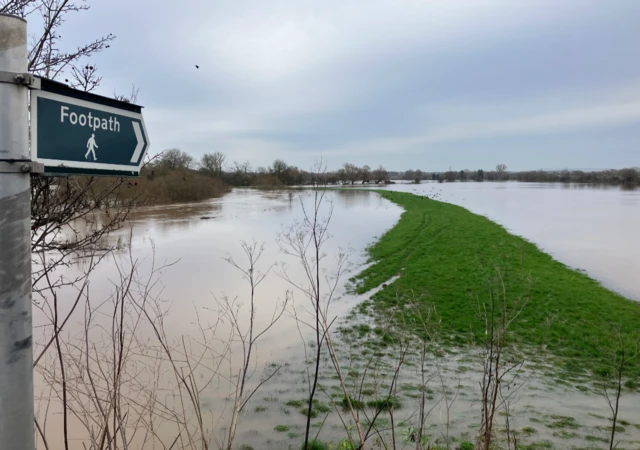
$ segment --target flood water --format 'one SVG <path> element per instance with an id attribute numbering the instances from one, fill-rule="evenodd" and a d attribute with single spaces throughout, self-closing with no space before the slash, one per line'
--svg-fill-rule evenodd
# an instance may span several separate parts
<path id="1" fill-rule="evenodd" d="M 294 285 L 305 281 L 299 262 L 281 251 L 281 237 L 294 222 L 302 220 L 304 208 L 308 212 L 312 202 L 311 192 L 265 192 L 237 189 L 222 198 L 195 204 L 142 208 L 134 212 L 130 224 L 111 236 L 112 242 L 124 242 L 123 249 L 101 262 L 90 277 L 91 304 L 98 304 L 109 299 L 118 284 L 120 275 L 135 262 L 141 275 L 153 278 L 153 295 L 165 312 L 162 322 L 169 341 L 180 344 L 182 335 L 196 340 L 216 319 L 219 304 L 235 301 L 242 321 L 248 321 L 246 309 L 250 288 L 240 272 L 223 258 L 229 257 L 245 269 L 241 241 L 265 246 L 255 271 L 267 275 L 256 291 L 256 327 L 266 327 L 281 303 L 289 298 L 289 305 L 279 322 L 260 339 L 254 363 L 256 381 L 270 366 L 281 365 L 282 369 L 252 400 L 242 417 L 235 448 L 243 444 L 259 448 L 298 448 L 304 416 L 285 402 L 306 397 L 304 340 L 311 339 L 311 332 L 293 318 L 294 308 L 303 319 L 309 301 Z M 640 264 L 640 239 L 636 233 L 640 218 L 640 191 L 623 191 L 618 188 L 594 188 L 528 183 L 426 183 L 419 185 L 391 185 L 385 188 L 426 195 L 463 206 L 504 225 L 507 229 L 530 240 L 566 264 L 582 269 L 609 287 L 640 301 L 640 288 L 635 278 Z M 365 298 L 347 295 L 344 288 L 348 277 L 361 270 L 366 261 L 366 247 L 396 223 L 403 210 L 370 192 L 348 190 L 329 192 L 320 217 L 331 215 L 324 267 L 331 268 L 334 260 L 345 248 L 351 248 L 350 265 L 338 288 L 330 310 L 332 317 L 343 317 Z M 539 424 L 554 415 L 572 416 L 585 427 L 604 427 L 590 433 L 605 436 L 608 411 L 604 400 L 570 387 L 565 388 L 532 376 L 527 389 L 523 389 L 518 401 L 518 427 L 537 424 L 541 440 L 556 440 L 555 431 Z M 455 415 L 448 430 L 452 435 L 473 438 L 472 427 L 478 424 L 477 373 L 464 355 L 440 369 L 447 388 L 434 386 L 436 399 L 454 385 L 461 392 L 450 412 Z M 222 379 L 203 388 L 200 403 L 217 421 L 207 424 L 220 437 L 224 432 L 233 393 Z M 50 406 L 47 430 L 51 450 L 58 449 L 61 420 L 58 407 Z M 82 334 L 85 314 L 80 308 L 69 322 L 64 338 L 70 341 Z M 335 413 L 328 420 L 321 436 L 329 439 L 344 437 Z M 140 384 L 153 383 L 152 370 L 132 364 L 132 387 L 136 378 Z M 625 397 L 625 419 L 640 415 L 638 395 Z M 72 278 L 86 269 L 86 261 L 80 259 L 56 275 Z M 433 436 L 441 435 L 445 411 L 441 403 L 434 411 Z M 169 419 L 155 433 L 170 445 L 175 430 Z M 71 434 L 80 449 L 87 431 L 76 423 Z M 96 318 L 96 341 L 105 339 L 99 329 L 108 328 L 109 316 Z M 328 362 L 323 367 L 326 389 L 336 388 Z M 626 442 L 640 439 L 639 427 L 628 427 Z M 46 375 L 35 375 L 40 400 L 47 396 L 41 392 Z M 36 328 L 48 321 L 36 308 L 33 321 Z M 63 289 L 59 295 L 69 305 L 74 289 Z M 413 372 L 401 381 L 408 386 L 416 382 L 418 374 Z M 282 423 L 291 427 L 288 433 L 274 433 L 273 428 Z M 573 436 L 565 444 L 584 444 L 584 437 Z M 153 341 L 153 331 L 141 328 L 143 339 Z M 229 358 L 227 370 L 235 370 L 238 362 Z M 37 405 L 41 416 L 45 410 L 42 401 Z M 54 354 L 47 364 L 56 364 Z M 225 334 L 228 323 L 220 326 Z M 157 448 L 148 442 L 144 448 Z M 140 440 L 134 448 L 143 448 Z M 38 347 L 38 331 L 34 338 Z"/>
<path id="2" fill-rule="evenodd" d="M 237 189 L 223 197 L 200 203 L 141 208 L 133 212 L 130 223 L 108 237 L 111 244 L 122 243 L 122 249 L 99 263 L 91 274 L 88 303 L 101 306 L 101 310 L 94 313 L 90 340 L 99 343 L 94 352 L 107 361 L 111 361 L 109 328 L 111 324 L 113 293 L 121 287 L 121 278 L 135 263 L 138 273 L 132 296 L 139 300 L 146 289 L 164 312 L 162 322 L 169 342 L 180 344 L 183 336 L 197 340 L 219 320 L 220 303 L 234 304 L 243 327 L 248 323 L 247 308 L 251 289 L 242 273 L 224 258 L 230 258 L 246 271 L 249 267 L 241 246 L 242 242 L 265 247 L 256 265 L 256 275 L 267 275 L 256 289 L 256 330 L 265 327 L 289 294 L 289 304 L 281 320 L 260 339 L 252 366 L 257 367 L 258 377 L 262 367 L 274 362 L 281 364 L 295 356 L 301 358 L 302 341 L 293 318 L 294 308 L 299 317 L 307 320 L 308 300 L 287 278 L 299 285 L 305 281 L 299 260 L 283 253 L 277 239 L 294 223 L 304 220 L 303 208 L 311 211 L 313 200 L 311 193 L 303 191 L 270 193 L 252 190 Z M 331 310 L 333 315 L 344 316 L 355 304 L 353 299 L 343 298 L 345 283 L 367 260 L 365 248 L 396 223 L 402 211 L 399 207 L 367 192 L 327 192 L 319 215 L 320 221 L 330 217 L 328 238 L 323 246 L 323 266 L 331 279 L 335 258 L 342 252 L 350 252 L 349 262 L 337 288 Z M 37 409 L 41 415 L 47 413 L 50 448 L 57 449 L 51 442 L 60 441 L 61 411 L 50 403 L 51 391 L 43 392 L 44 378 L 55 376 L 56 355 L 50 351 L 42 364 L 48 368 L 36 373 Z M 84 346 L 82 339 L 87 311 L 81 303 L 65 327 L 65 341 L 71 354 Z M 224 413 L 230 396 L 229 385 L 217 380 L 215 388 L 202 392 L 202 400 L 215 418 Z M 41 310 L 34 308 L 34 339 L 36 355 L 50 336 L 50 318 Z M 77 279 L 87 268 L 88 260 L 81 258 L 53 275 L 67 279 Z M 68 286 L 59 291 L 60 317 L 64 317 L 76 298 L 76 287 Z M 143 343 L 133 343 L 134 348 L 155 340 L 154 332 L 145 326 L 135 329 Z M 87 431 L 76 422 L 72 429 L 72 436 L 79 449 Z M 153 384 L 157 368 L 146 367 L 138 377 Z M 225 363 L 225 370 L 237 369 L 239 362 L 237 353 Z M 224 340 L 229 333 L 228 319 L 217 332 L 217 339 Z M 161 430 L 170 441 L 174 429 L 165 425 Z M 305 339 L 312 337 L 306 329 L 302 331 Z M 77 376 L 86 386 L 84 374 Z"/>

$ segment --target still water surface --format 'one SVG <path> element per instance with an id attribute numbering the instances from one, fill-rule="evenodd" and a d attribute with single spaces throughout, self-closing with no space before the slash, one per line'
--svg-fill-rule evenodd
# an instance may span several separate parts
<path id="1" fill-rule="evenodd" d="M 166 313 L 163 320 L 168 342 L 180 345 L 182 337 L 199 340 L 204 329 L 216 322 L 218 302 L 227 298 L 241 308 L 242 327 L 246 330 L 250 288 L 242 274 L 224 259 L 231 258 L 246 270 L 247 263 L 240 246 L 243 241 L 265 246 L 255 272 L 267 275 L 256 291 L 256 330 L 264 328 L 293 286 L 283 278 L 288 275 L 296 284 L 304 282 L 300 264 L 280 251 L 279 236 L 295 222 L 303 219 L 303 208 L 312 209 L 312 193 L 304 191 L 269 193 L 251 190 L 237 189 L 224 197 L 200 203 L 141 208 L 134 211 L 129 225 L 109 236 L 111 243 L 125 243 L 122 250 L 102 261 L 90 275 L 89 298 L 92 305 L 106 305 L 101 313 L 94 313 L 94 325 L 90 328 L 93 352 L 110 359 L 108 330 L 111 322 L 109 305 L 122 273 L 126 273 L 135 260 L 141 282 L 153 278 L 153 295 Z M 327 192 L 319 217 L 330 218 L 330 238 L 323 247 L 324 257 L 323 264 L 331 277 L 335 259 L 340 252 L 350 251 L 350 265 L 338 288 L 332 308 L 332 315 L 344 316 L 358 299 L 343 297 L 345 281 L 366 262 L 365 248 L 396 223 L 402 211 L 399 207 L 367 192 L 333 192 Z M 272 363 L 289 363 L 287 372 L 300 378 L 297 365 L 304 365 L 301 336 L 292 317 L 294 306 L 302 319 L 309 302 L 300 292 L 292 292 L 286 314 L 259 342 L 252 365 L 256 372 L 252 385 L 259 380 L 262 368 Z M 37 408 L 41 423 L 45 423 L 51 450 L 60 448 L 62 419 L 60 406 L 42 379 L 56 376 L 56 354 L 52 350 L 40 365 L 48 369 L 35 372 Z M 221 378 L 201 393 L 202 406 L 215 418 L 224 417 L 222 424 L 228 424 L 230 385 Z M 64 329 L 65 352 L 72 353 L 83 346 L 85 311 L 82 303 Z M 37 354 L 50 335 L 49 320 L 41 310 L 34 308 L 34 341 Z M 142 370 L 136 377 L 143 383 L 155 382 L 145 355 L 133 356 L 132 370 Z M 73 280 L 86 269 L 87 261 L 81 258 L 69 266 L 57 271 L 54 276 Z M 64 317 L 76 294 L 75 287 L 66 287 L 58 292 L 61 306 L 60 317 Z M 87 431 L 71 416 L 70 434 L 75 448 L 81 448 Z M 154 344 L 154 336 L 149 327 L 140 327 L 136 333 L 141 341 Z M 165 423 L 157 432 L 170 443 L 176 433 L 175 428 Z M 227 378 L 231 369 L 237 370 L 240 353 L 236 349 L 225 368 Z M 164 390 L 171 384 L 171 374 L 165 371 L 159 382 Z M 243 438 L 254 443 L 266 438 L 253 432 Z M 224 340 L 228 333 L 228 321 L 220 328 L 219 339 Z M 260 430 L 273 429 L 271 422 L 258 420 Z M 134 286 L 134 298 L 144 287 Z M 302 330 L 304 340 L 311 337 L 307 330 Z M 133 378 L 128 385 L 139 390 Z M 171 402 L 172 391 L 165 394 Z M 77 383 L 86 386 L 85 379 Z"/>

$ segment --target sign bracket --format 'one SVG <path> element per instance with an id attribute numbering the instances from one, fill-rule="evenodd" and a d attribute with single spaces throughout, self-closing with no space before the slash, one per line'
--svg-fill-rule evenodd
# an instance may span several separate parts
<path id="1" fill-rule="evenodd" d="M 28 160 L 8 159 L 0 159 L 0 173 L 23 173 L 40 174 L 44 173 L 44 164 Z"/>
<path id="2" fill-rule="evenodd" d="M 39 89 L 39 80 L 37 81 L 33 74 L 27 72 L 25 73 L 4 71 L 0 71 L 0 83 L 7 83 L 28 86 L 32 88 Z"/>

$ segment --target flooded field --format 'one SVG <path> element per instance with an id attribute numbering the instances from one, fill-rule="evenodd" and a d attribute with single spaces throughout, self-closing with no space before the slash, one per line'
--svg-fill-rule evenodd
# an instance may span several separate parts
<path id="1" fill-rule="evenodd" d="M 572 267 L 583 270 L 609 288 L 631 298 L 640 301 L 640 284 L 636 276 L 640 263 L 640 237 L 636 231 L 640 222 L 640 189 L 624 189 L 619 186 L 559 183 L 489 182 L 478 183 L 474 182 L 435 183 L 427 182 L 418 185 L 400 184 L 389 185 L 387 189 L 424 195 L 462 206 L 477 214 L 484 215 L 507 228 L 510 232 L 528 239 L 560 261 Z"/>
<path id="2" fill-rule="evenodd" d="M 313 346 L 313 332 L 303 323 L 309 320 L 309 299 L 295 286 L 307 283 L 300 261 L 282 251 L 283 237 L 292 233 L 291 225 L 302 222 L 312 203 L 311 192 L 264 192 L 237 189 L 227 196 L 203 203 L 145 208 L 135 211 L 130 224 L 108 238 L 122 249 L 100 263 L 92 274 L 86 303 L 96 307 L 88 327 L 87 308 L 77 308 L 64 331 L 69 358 L 86 345 L 87 365 L 114 364 L 111 324 L 115 321 L 111 306 L 133 264 L 138 269 L 131 298 L 152 305 L 153 323 L 160 327 L 180 365 L 190 356 L 201 364 L 179 379 L 172 374 L 153 327 L 138 325 L 135 307 L 123 312 L 124 334 L 136 332 L 136 341 L 125 339 L 130 360 L 123 389 L 138 400 L 127 405 L 129 417 L 155 415 L 154 419 L 130 421 L 128 433 L 137 433 L 129 448 L 181 448 L 190 448 L 183 429 L 196 430 L 200 421 L 209 438 L 208 447 L 217 449 L 228 433 L 242 351 L 238 337 L 251 319 L 247 309 L 252 287 L 232 262 L 247 270 L 241 242 L 265 247 L 252 273 L 266 278 L 255 289 L 256 314 L 253 319 L 258 330 L 268 327 L 278 310 L 284 314 L 260 339 L 251 362 L 251 388 L 270 378 L 248 401 L 240 417 L 234 448 L 300 448 L 305 421 L 304 398 L 308 396 L 308 363 Z M 366 405 L 386 396 L 391 386 L 398 402 L 392 416 L 385 409 L 369 432 L 372 448 L 385 448 L 391 441 L 391 419 L 396 427 L 396 443 L 410 447 L 423 391 L 428 411 L 426 422 L 429 442 L 454 449 L 464 440 L 473 442 L 480 422 L 480 389 L 483 362 L 476 348 L 442 348 L 422 366 L 417 347 L 411 344 L 397 382 L 391 383 L 401 348 L 381 343 L 374 329 L 380 326 L 355 308 L 370 297 L 347 294 L 347 279 L 366 265 L 366 247 L 396 223 L 403 210 L 373 193 L 350 190 L 328 193 L 320 217 L 330 217 L 329 238 L 323 248 L 327 279 L 333 280 L 334 260 L 347 252 L 351 256 L 330 305 L 330 315 L 335 324 L 338 352 L 346 379 L 362 401 L 361 420 L 366 425 L 375 409 Z M 639 292 L 631 271 L 640 253 L 631 226 L 638 213 L 638 192 L 595 191 L 596 200 L 609 214 L 574 218 L 580 208 L 591 213 L 580 193 L 594 191 L 546 190 L 544 186 L 521 188 L 507 183 L 506 191 L 487 182 L 475 191 L 462 184 L 395 185 L 388 188 L 435 195 L 486 215 L 536 243 L 562 261 L 582 269 L 622 293 L 634 296 Z M 553 362 L 540 355 L 526 360 L 513 383 L 515 394 L 509 397 L 509 428 L 517 433 L 519 443 L 539 445 L 531 448 L 604 448 L 610 426 L 610 412 L 605 397 L 580 377 L 557 377 L 552 370 Z M 334 442 L 346 437 L 343 421 L 350 422 L 340 405 L 344 397 L 330 360 L 323 361 L 313 435 Z M 46 431 L 50 450 L 58 450 L 61 420 L 58 392 L 50 388 L 58 378 L 55 355 L 50 355 L 36 377 L 39 417 L 47 416 Z M 640 443 L 640 395 L 624 394 L 620 410 L 619 448 L 637 448 Z M 177 386 L 189 379 L 196 386 L 198 407 L 181 407 L 190 425 L 179 425 L 167 411 L 181 409 Z M 78 368 L 74 405 L 88 416 L 100 409 L 95 405 L 86 406 L 91 386 Z M 81 449 L 90 429 L 79 412 L 72 420 L 72 439 Z M 56 275 L 72 279 L 84 271 L 88 263 L 81 258 Z M 72 306 L 74 287 L 60 290 L 61 312 Z M 528 213 L 528 207 L 553 202 L 557 202 L 550 214 Z M 33 310 L 36 330 L 48 322 L 45 310 Z M 243 328 L 237 334 L 229 318 L 236 318 Z M 570 227 L 559 220 L 565 214 L 575 219 Z M 90 328 L 92 343 L 78 340 Z M 46 340 L 35 331 L 36 350 Z M 506 426 L 503 416 L 495 422 L 502 431 Z M 235 335 L 235 341 L 225 348 L 225 338 Z M 609 259 L 611 247 L 621 252 Z M 112 383 L 105 376 L 104 390 Z M 151 397 L 156 406 L 150 410 Z"/>

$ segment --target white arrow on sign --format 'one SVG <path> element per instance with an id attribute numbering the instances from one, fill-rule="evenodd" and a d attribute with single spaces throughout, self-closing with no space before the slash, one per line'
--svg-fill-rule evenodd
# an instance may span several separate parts
<path id="1" fill-rule="evenodd" d="M 132 163 L 136 163 L 139 158 L 144 146 L 144 139 L 143 141 L 140 125 L 138 122 L 132 122 L 137 143 L 134 152 L 130 161 Z"/>

